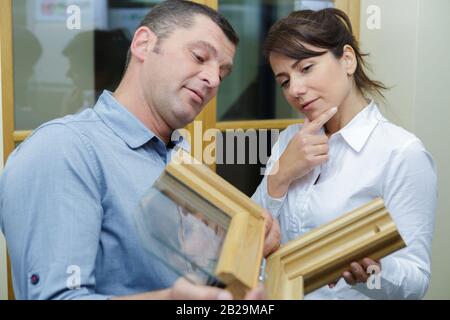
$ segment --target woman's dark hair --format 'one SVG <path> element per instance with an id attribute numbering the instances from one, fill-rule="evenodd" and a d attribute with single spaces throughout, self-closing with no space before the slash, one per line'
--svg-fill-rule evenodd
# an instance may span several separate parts
<path id="1" fill-rule="evenodd" d="M 269 58 L 271 53 L 275 52 L 296 60 L 301 60 L 322 55 L 329 51 L 337 58 L 342 58 L 345 44 L 351 46 L 355 53 L 357 60 L 357 66 L 354 76 L 355 82 L 357 87 L 362 94 L 369 94 L 383 98 L 384 96 L 382 92 L 388 88 L 381 82 L 370 79 L 367 75 L 365 70 L 369 68 L 364 58 L 367 54 L 361 53 L 358 43 L 353 35 L 353 31 L 350 20 L 343 11 L 333 8 L 318 11 L 304 10 L 292 12 L 289 16 L 280 20 L 272 26 L 266 39 L 264 47 L 264 54 Z M 307 49 L 303 44 L 309 44 L 324 49 L 324 51 L 315 51 Z"/>

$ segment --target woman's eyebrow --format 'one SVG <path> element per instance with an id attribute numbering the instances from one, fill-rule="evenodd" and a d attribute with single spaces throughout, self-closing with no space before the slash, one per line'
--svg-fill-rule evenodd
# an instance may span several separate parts
<path id="1" fill-rule="evenodd" d="M 295 69 L 298 65 L 299 64 L 303 61 L 308 60 L 306 59 L 300 59 L 296 61 L 291 65 L 291 69 Z M 282 72 L 278 74 L 274 77 L 277 78 L 283 76 L 288 76 L 288 74 L 286 72 Z"/>
<path id="2" fill-rule="evenodd" d="M 288 74 L 286 72 L 282 72 L 278 74 L 274 77 L 277 78 L 284 76 L 288 77 Z"/>

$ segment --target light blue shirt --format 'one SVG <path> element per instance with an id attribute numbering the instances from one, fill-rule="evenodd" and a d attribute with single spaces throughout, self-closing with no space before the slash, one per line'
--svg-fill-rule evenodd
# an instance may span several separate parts
<path id="1" fill-rule="evenodd" d="M 134 294 L 169 287 L 175 279 L 175 275 L 144 250 L 136 231 L 132 217 L 140 199 L 162 172 L 170 158 L 172 151 L 114 98 L 111 93 L 105 91 L 93 109 L 52 121 L 41 126 L 11 154 L 0 180 L 0 226 L 6 238 L 11 260 L 14 289 L 17 299 L 105 299 L 115 296 Z M 175 143 L 188 151 L 187 142 L 181 140 Z"/>

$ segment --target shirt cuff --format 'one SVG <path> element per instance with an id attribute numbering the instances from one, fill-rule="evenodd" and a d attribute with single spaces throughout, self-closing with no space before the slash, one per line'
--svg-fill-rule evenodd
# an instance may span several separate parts
<path id="1" fill-rule="evenodd" d="M 280 198 L 275 198 L 270 196 L 268 192 L 268 186 L 267 188 L 268 179 L 265 179 L 265 180 L 262 185 L 263 189 L 262 188 L 262 193 L 265 198 L 266 209 L 269 211 L 274 218 L 278 218 L 280 214 L 280 209 L 282 206 L 287 196 L 287 194 Z"/>

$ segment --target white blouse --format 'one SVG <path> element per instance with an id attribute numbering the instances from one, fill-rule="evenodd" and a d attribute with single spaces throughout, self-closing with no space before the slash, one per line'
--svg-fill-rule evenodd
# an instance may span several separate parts
<path id="1" fill-rule="evenodd" d="M 406 243 L 407 247 L 381 260 L 381 289 L 368 289 L 367 284 L 348 285 L 342 278 L 333 289 L 325 286 L 305 296 L 305 299 L 420 299 L 425 295 L 430 280 L 431 248 L 437 197 L 437 179 L 434 161 L 421 142 L 415 135 L 391 123 L 383 117 L 373 101 L 342 129 L 329 138 L 329 161 L 293 183 L 284 197 L 279 199 L 269 197 L 267 189 L 267 175 L 251 198 L 272 213 L 273 217 L 279 218 L 283 243 L 296 238 L 361 206 L 377 197 L 381 197 L 395 222 L 399 231 Z M 273 165 L 284 151 L 292 137 L 299 131 L 301 125 L 292 125 L 282 132 L 272 151 L 272 155 L 268 162 L 266 172 L 270 172 Z"/>

